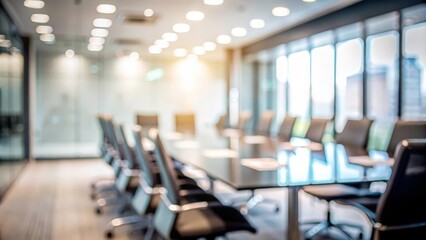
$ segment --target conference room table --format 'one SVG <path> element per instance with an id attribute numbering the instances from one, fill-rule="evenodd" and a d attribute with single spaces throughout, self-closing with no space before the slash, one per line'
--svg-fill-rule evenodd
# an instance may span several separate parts
<path id="1" fill-rule="evenodd" d="M 288 201 L 287 212 L 288 216 L 287 235 L 286 240 L 300 240 L 298 192 L 303 186 L 314 185 L 324 185 L 338 183 L 354 183 L 380 181 L 387 181 L 391 174 L 391 165 L 383 154 L 377 153 L 369 153 L 362 149 L 353 149 L 333 143 L 310 143 L 303 139 L 295 138 L 288 142 L 282 142 L 279 138 L 251 135 L 244 135 L 233 129 L 220 131 L 214 128 L 208 128 L 197 132 L 194 136 L 188 136 L 177 133 L 160 133 L 168 154 L 185 165 L 189 165 L 204 171 L 210 179 L 222 181 L 237 190 L 251 190 L 271 188 L 288 188 Z M 347 161 L 352 157 L 358 164 L 351 164 Z"/>

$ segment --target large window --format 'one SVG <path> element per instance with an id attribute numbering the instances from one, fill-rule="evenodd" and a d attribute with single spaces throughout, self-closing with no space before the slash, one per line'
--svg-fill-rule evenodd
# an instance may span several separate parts
<path id="1" fill-rule="evenodd" d="M 426 5 L 421 5 L 403 11 L 403 21 L 405 25 L 403 32 L 403 67 L 402 72 L 403 76 L 402 89 L 402 117 L 406 119 L 426 119 L 426 43 Z"/>

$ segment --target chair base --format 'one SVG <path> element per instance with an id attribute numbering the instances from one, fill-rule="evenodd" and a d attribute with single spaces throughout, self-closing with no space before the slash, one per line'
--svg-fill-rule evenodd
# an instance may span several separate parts
<path id="1" fill-rule="evenodd" d="M 132 227 L 132 231 L 134 231 L 138 229 L 142 229 L 147 226 L 143 218 L 138 215 L 130 215 L 132 216 L 128 216 L 116 218 L 110 221 L 107 226 L 104 232 L 106 237 L 111 239 L 114 235 L 114 230 L 119 227 L 127 225 L 133 225 Z"/>
<path id="2" fill-rule="evenodd" d="M 302 224 L 316 224 L 315 226 L 308 230 L 305 234 L 305 239 L 308 240 L 312 239 L 315 236 L 324 231 L 328 229 L 333 228 L 337 230 L 341 233 L 348 239 L 354 239 L 347 231 L 342 228 L 347 227 L 356 228 L 360 232 L 357 239 L 363 240 L 363 232 L 362 227 L 353 224 L 345 223 L 341 223 L 335 224 L 330 221 L 323 221 L 321 222 L 307 222 Z"/>
<path id="3" fill-rule="evenodd" d="M 251 193 L 248 199 L 244 201 L 240 204 L 230 203 L 235 206 L 235 205 L 239 206 L 239 209 L 242 214 L 245 215 L 249 214 L 250 210 L 251 210 L 261 203 L 265 203 L 272 204 L 274 207 L 274 212 L 279 212 L 280 208 L 278 203 L 271 199 L 264 198 L 262 195 L 256 194 L 255 195 L 254 191 L 251 191 Z"/>

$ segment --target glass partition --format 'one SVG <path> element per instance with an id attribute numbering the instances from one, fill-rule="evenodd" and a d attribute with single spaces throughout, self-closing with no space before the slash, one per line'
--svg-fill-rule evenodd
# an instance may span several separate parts
<path id="1" fill-rule="evenodd" d="M 0 199 L 6 189 L 17 175 L 24 163 L 24 144 L 23 105 L 23 43 L 14 25 L 3 9 L 0 4 Z"/>

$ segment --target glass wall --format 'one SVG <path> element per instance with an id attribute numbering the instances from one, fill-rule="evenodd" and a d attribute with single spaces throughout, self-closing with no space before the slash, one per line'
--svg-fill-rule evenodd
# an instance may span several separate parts
<path id="1" fill-rule="evenodd" d="M 335 131 L 340 132 L 348 119 L 358 119 L 365 117 L 373 119 L 374 123 L 370 133 L 369 148 L 381 150 L 386 149 L 394 123 L 398 118 L 420 120 L 426 120 L 426 73 L 425 69 L 426 57 L 426 4 L 422 4 L 381 15 L 348 25 L 289 42 L 281 42 L 279 47 L 270 49 L 270 54 L 276 54 L 274 71 L 276 75 L 275 99 L 277 119 L 281 119 L 286 114 L 297 116 L 299 120 L 296 124 L 294 136 L 304 136 L 309 118 L 334 118 Z M 256 102 L 261 103 L 265 99 L 260 99 Z M 276 49 L 286 49 L 280 52 Z M 259 98 L 269 97 L 265 95 Z"/>
<path id="2" fill-rule="evenodd" d="M 87 51 L 87 42 L 80 39 L 68 39 L 63 36 L 57 36 L 55 44 L 47 45 L 39 41 L 36 42 L 37 67 L 36 90 L 35 143 L 35 158 L 76 158 L 95 157 L 99 156 L 98 149 L 100 137 L 98 123 L 95 117 L 97 113 L 106 113 L 111 114 L 117 124 L 123 124 L 129 137 L 131 128 L 136 122 L 136 114 L 159 114 L 159 127 L 165 131 L 174 131 L 174 114 L 194 112 L 198 129 L 214 124 L 220 115 L 226 112 L 226 88 L 223 65 L 217 62 L 211 62 L 201 59 L 163 59 L 159 60 L 143 58 L 131 59 L 128 54 L 117 55 L 116 51 L 95 53 Z M 75 54 L 71 58 L 65 55 L 66 50 L 73 50 Z M 113 45 L 105 49 L 115 49 Z M 132 143 L 132 137 L 128 141 Z"/>
<path id="3" fill-rule="evenodd" d="M 0 199 L 6 189 L 19 172 L 24 163 L 24 144 L 23 105 L 23 43 L 15 27 L 0 5 Z"/>

